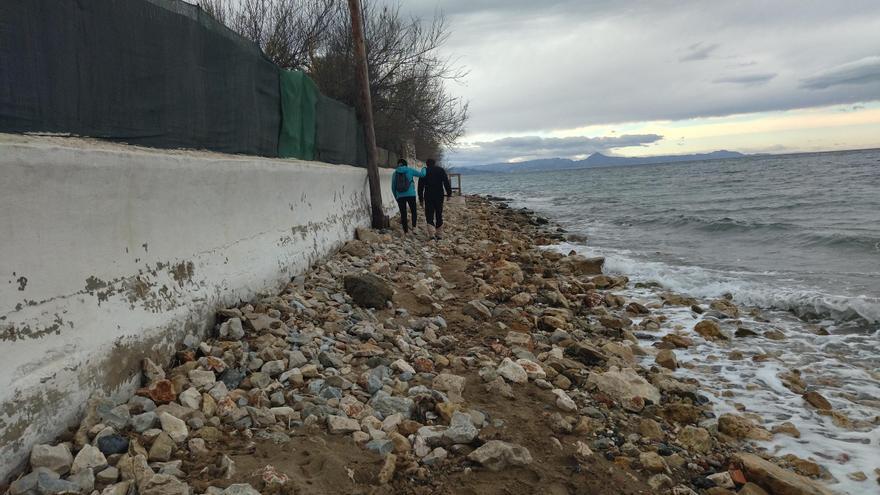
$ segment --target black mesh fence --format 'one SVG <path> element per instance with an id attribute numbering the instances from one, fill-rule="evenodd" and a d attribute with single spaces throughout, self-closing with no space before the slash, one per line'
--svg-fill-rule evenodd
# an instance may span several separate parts
<path id="1" fill-rule="evenodd" d="M 353 108 L 317 93 L 306 75 L 283 73 L 257 46 L 222 25 L 198 7 L 178 0 L 0 0 L 0 133 L 48 132 L 100 138 L 153 147 L 200 149 L 265 156 L 292 157 L 363 166 L 367 162 L 363 128 Z M 393 165 L 384 161 L 396 155 L 380 152 L 380 166 Z"/>

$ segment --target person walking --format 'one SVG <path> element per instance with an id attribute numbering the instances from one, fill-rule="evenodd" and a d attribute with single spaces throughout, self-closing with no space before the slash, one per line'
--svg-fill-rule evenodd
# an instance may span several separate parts
<path id="1" fill-rule="evenodd" d="M 425 177 L 426 173 L 425 167 L 420 170 L 410 168 L 405 159 L 399 159 L 391 182 L 392 192 L 396 200 L 400 210 L 400 218 L 404 234 L 408 234 L 409 228 L 407 218 L 407 206 L 409 206 L 412 218 L 412 226 L 414 230 L 417 223 L 416 198 L 416 189 L 414 185 L 414 177 Z"/>
<path id="2" fill-rule="evenodd" d="M 435 239 L 440 239 L 442 235 L 443 217 L 444 191 L 446 198 L 451 197 L 452 191 L 451 185 L 447 174 L 444 168 L 437 165 L 435 159 L 428 159 L 426 163 L 427 167 L 425 177 L 419 179 L 418 186 L 418 192 L 419 202 L 423 205 L 430 235 Z"/>

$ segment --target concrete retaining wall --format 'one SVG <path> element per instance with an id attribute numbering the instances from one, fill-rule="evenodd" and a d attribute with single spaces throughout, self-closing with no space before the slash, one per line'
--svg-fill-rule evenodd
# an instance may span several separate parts
<path id="1" fill-rule="evenodd" d="M 200 335 L 212 325 L 215 308 L 278 290 L 295 275 L 354 235 L 354 227 L 369 224 L 366 169 L 291 160 L 278 160 L 195 152 L 161 151 L 74 139 L 0 135 L 0 370 L 0 481 L 23 465 L 33 444 L 49 441 L 76 422 L 89 395 L 98 389 L 120 400 L 134 391 L 142 357 L 168 362 L 177 344 L 190 334 Z M 389 195 L 391 170 L 382 173 L 382 190 L 389 207 L 394 204 Z"/>

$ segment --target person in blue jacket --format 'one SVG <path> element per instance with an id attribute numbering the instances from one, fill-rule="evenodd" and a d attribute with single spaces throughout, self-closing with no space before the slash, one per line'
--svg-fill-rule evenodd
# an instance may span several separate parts
<path id="1" fill-rule="evenodd" d="M 416 201 L 417 194 L 414 182 L 415 177 L 425 177 L 426 173 L 426 169 L 417 170 L 408 166 L 407 162 L 403 159 L 399 159 L 391 181 L 392 192 L 399 206 L 401 223 L 404 233 L 408 233 L 409 229 L 407 219 L 407 204 L 411 213 L 413 230 L 417 224 Z"/>

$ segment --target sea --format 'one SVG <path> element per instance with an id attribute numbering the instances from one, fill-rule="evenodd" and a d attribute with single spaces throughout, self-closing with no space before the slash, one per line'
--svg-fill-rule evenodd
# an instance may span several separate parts
<path id="1" fill-rule="evenodd" d="M 556 223 L 568 233 L 568 241 L 552 248 L 606 258 L 605 271 L 627 275 L 633 283 L 626 296 L 660 307 L 659 292 L 674 291 L 706 302 L 727 296 L 744 309 L 737 323 L 725 322 L 726 329 L 744 328 L 758 334 L 754 337 L 732 337 L 728 343 L 707 342 L 695 335 L 698 345 L 676 353 L 684 366 L 674 373 L 698 380 L 712 393 L 715 413 L 755 414 L 769 428 L 789 421 L 800 430 L 800 439 L 777 433 L 772 441 L 757 443 L 777 455 L 793 454 L 821 464 L 827 486 L 840 493 L 880 493 L 880 387 L 880 150 L 753 156 L 736 159 L 520 173 L 463 175 L 463 192 L 506 198 L 511 206 L 528 208 Z M 688 332 L 700 316 L 685 307 L 664 307 L 656 310 L 668 319 L 659 333 L 639 333 L 642 346 L 649 346 L 667 332 Z M 806 404 L 797 389 L 787 386 L 793 374 L 832 403 L 836 415 L 823 414 Z M 760 336 L 768 330 L 783 332 L 782 341 Z"/>

